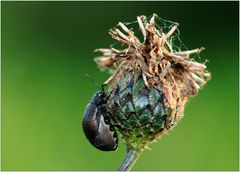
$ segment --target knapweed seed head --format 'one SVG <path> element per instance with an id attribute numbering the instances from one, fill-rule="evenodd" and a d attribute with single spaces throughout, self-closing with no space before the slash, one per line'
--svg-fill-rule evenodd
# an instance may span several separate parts
<path id="1" fill-rule="evenodd" d="M 128 150 L 135 150 L 139 153 L 151 143 L 169 131 L 183 116 L 184 107 L 189 98 L 196 95 L 201 87 L 210 79 L 210 74 L 206 69 L 205 63 L 199 63 L 193 60 L 190 56 L 201 52 L 204 48 L 183 51 L 174 45 L 175 32 L 179 32 L 177 23 L 172 22 L 167 31 L 165 27 L 159 27 L 157 21 L 165 22 L 155 14 L 148 18 L 144 16 L 137 17 L 137 23 L 143 36 L 143 41 L 136 37 L 134 31 L 123 23 L 119 22 L 117 26 L 109 31 L 111 37 L 128 47 L 121 49 L 116 49 L 112 47 L 105 49 L 96 49 L 104 55 L 94 58 L 101 70 L 111 69 L 112 73 L 105 83 L 109 85 L 107 107 L 112 124 L 121 134 L 127 145 Z M 124 170 L 129 169 L 129 167 L 124 167 L 119 170 Z"/>

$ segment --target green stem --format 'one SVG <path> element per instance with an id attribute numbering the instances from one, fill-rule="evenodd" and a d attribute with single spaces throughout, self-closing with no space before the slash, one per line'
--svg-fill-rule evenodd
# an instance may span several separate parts
<path id="1" fill-rule="evenodd" d="M 119 171 L 127 171 L 131 170 L 131 169 L 140 155 L 141 151 L 142 150 L 138 150 L 131 147 L 127 147 L 127 150 L 123 161 L 118 170 Z"/>

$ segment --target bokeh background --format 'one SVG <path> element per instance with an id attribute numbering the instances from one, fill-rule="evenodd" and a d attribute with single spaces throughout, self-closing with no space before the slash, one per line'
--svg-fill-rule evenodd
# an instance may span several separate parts
<path id="1" fill-rule="evenodd" d="M 81 124 L 84 110 L 92 95 L 97 91 L 97 87 L 83 76 L 87 73 L 101 83 L 107 79 L 108 73 L 100 72 L 93 60 L 95 56 L 100 55 L 93 52 L 94 48 L 107 47 L 114 42 L 107 33 L 110 28 L 114 26 L 120 21 L 135 21 L 137 15 L 150 15 L 156 12 L 161 18 L 179 22 L 182 41 L 191 49 L 204 46 L 206 49 L 201 55 L 202 62 L 206 57 L 209 61 L 208 68 L 212 73 L 212 79 L 197 96 L 188 103 L 185 112 L 185 118 L 167 135 L 158 142 L 151 145 L 151 151 L 145 151 L 132 170 L 238 170 L 238 63 L 239 31 L 238 2 L 1 2 L 2 24 L 2 58 L 1 62 L 2 74 L 2 160 L 1 164 L 2 170 L 116 170 L 123 158 L 125 150 L 124 144 L 120 142 L 119 149 L 115 152 L 101 152 L 91 146 L 83 135 Z"/>

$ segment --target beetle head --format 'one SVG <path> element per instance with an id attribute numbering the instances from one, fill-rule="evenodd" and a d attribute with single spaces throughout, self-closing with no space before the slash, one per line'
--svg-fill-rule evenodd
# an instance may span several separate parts
<path id="1" fill-rule="evenodd" d="M 98 92 L 94 95 L 92 99 L 92 103 L 96 104 L 100 104 L 104 103 L 106 95 L 105 92 L 100 91 Z"/>

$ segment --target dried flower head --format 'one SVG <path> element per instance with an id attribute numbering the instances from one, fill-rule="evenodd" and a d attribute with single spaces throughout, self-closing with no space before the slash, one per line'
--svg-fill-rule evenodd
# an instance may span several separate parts
<path id="1" fill-rule="evenodd" d="M 104 55 L 95 58 L 95 60 L 101 70 L 111 69 L 112 75 L 106 80 L 105 84 L 109 84 L 107 108 L 110 114 L 111 121 L 121 134 L 127 145 L 127 154 L 125 159 L 119 170 L 126 170 L 130 168 L 137 157 L 144 148 L 164 134 L 176 124 L 183 116 L 184 107 L 189 98 L 196 95 L 201 87 L 206 84 L 206 81 L 210 79 L 210 74 L 206 69 L 205 63 L 199 63 L 193 60 L 190 56 L 201 52 L 204 48 L 182 51 L 174 45 L 175 32 L 179 32 L 177 28 L 179 24 L 172 22 L 168 30 L 164 27 L 159 27 L 157 21 L 164 21 L 155 14 L 148 18 L 144 16 L 137 17 L 137 23 L 143 36 L 143 41 L 136 37 L 134 31 L 123 23 L 119 22 L 118 25 L 109 32 L 113 39 L 128 47 L 120 50 L 112 47 L 105 49 L 97 49 L 96 52 L 100 52 Z"/>

